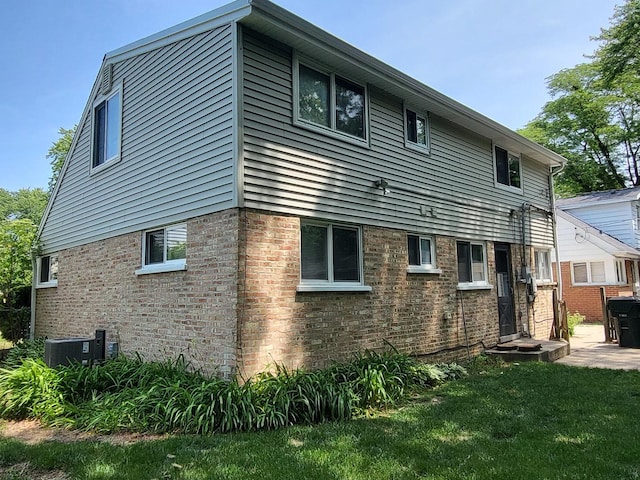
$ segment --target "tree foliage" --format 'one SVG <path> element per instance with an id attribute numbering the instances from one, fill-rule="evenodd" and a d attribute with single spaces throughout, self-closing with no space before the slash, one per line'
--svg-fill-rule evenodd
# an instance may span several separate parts
<path id="1" fill-rule="evenodd" d="M 552 98 L 543 108 L 541 113 L 520 132 L 529 138 L 566 157 L 568 161 L 563 171 L 556 180 L 556 192 L 564 197 L 584 192 L 614 189 L 640 185 L 640 71 L 631 65 L 639 65 L 640 50 L 632 47 L 640 38 L 640 33 L 631 27 L 640 13 L 640 0 L 628 0 L 624 7 L 617 7 L 611 28 L 602 30 L 602 35 L 596 39 L 603 42 L 590 62 L 562 70 L 548 78 L 548 91 Z"/>
<path id="2" fill-rule="evenodd" d="M 48 201 L 48 193 L 39 188 L 24 188 L 14 192 L 10 192 L 4 189 L 0 189 L 0 220 L 24 219 L 28 219 L 37 225 L 40 221 Z"/>
<path id="3" fill-rule="evenodd" d="M 77 124 L 70 129 L 60 128 L 58 132 L 60 136 L 58 140 L 54 142 L 48 151 L 46 158 L 50 159 L 52 171 L 48 186 L 50 192 L 52 191 L 56 183 L 63 166 L 66 157 L 70 149 L 73 138 L 77 128 Z"/>

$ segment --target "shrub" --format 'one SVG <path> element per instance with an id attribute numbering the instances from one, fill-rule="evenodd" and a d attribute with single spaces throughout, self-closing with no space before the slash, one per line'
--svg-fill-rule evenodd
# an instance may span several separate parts
<path id="1" fill-rule="evenodd" d="M 367 351 L 354 357 L 351 362 L 312 372 L 275 365 L 273 371 L 260 373 L 241 384 L 236 380 L 228 381 L 191 371 L 182 357 L 174 361 L 145 362 L 139 357 L 131 358 L 123 357 L 88 368 L 77 364 L 53 369 L 46 367 L 41 359 L 27 358 L 39 351 L 39 344 L 25 344 L 19 347 L 25 358 L 0 371 L 0 415 L 7 418 L 38 418 L 48 423 L 64 423 L 80 429 L 108 432 L 120 430 L 195 433 L 205 434 L 277 428 L 295 424 L 308 424 L 348 419 L 355 413 L 394 404 L 411 390 L 428 387 L 465 374 L 464 368 L 453 365 L 428 365 L 395 351 L 377 352 Z"/>
<path id="2" fill-rule="evenodd" d="M 575 313 L 568 313 L 567 319 L 568 321 L 568 325 L 569 335 L 572 336 L 574 335 L 575 329 L 576 326 L 584 322 L 585 318 L 585 316 L 577 312 L 573 312 Z"/>
<path id="3" fill-rule="evenodd" d="M 45 338 L 38 338 L 40 339 L 30 340 L 23 339 L 14 344 L 14 345 L 8 353 L 3 363 L 6 368 L 16 368 L 23 364 L 23 360 L 30 359 L 44 359 Z"/>

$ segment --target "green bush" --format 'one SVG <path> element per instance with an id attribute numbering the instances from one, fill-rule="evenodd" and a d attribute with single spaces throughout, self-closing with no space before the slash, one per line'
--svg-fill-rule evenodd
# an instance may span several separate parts
<path id="1" fill-rule="evenodd" d="M 81 429 L 108 432 L 120 430 L 212 434 L 210 433 L 271 429 L 297 424 L 309 424 L 348 419 L 359 412 L 392 405 L 409 391 L 428 387 L 465 374 L 465 369 L 455 365 L 430 365 L 394 351 L 380 352 L 367 351 L 354 357 L 351 362 L 312 372 L 275 365 L 274 370 L 261 373 L 240 384 L 237 380 L 227 381 L 192 371 L 182 357 L 174 361 L 146 362 L 139 358 L 122 357 L 88 368 L 77 364 L 54 369 L 46 367 L 41 359 L 30 358 L 39 351 L 39 344 L 25 344 L 19 348 L 24 357 L 18 362 L 16 353 L 9 366 L 0 371 L 0 416 L 7 418 L 38 418 L 47 423 L 62 423 Z"/>
<path id="2" fill-rule="evenodd" d="M 43 338 L 32 340 L 28 340 L 24 339 L 19 341 L 11 348 L 3 362 L 3 365 L 8 368 L 17 368 L 22 364 L 23 360 L 30 359 L 36 360 L 37 359 L 43 360 L 44 358 L 45 339 Z"/>
<path id="3" fill-rule="evenodd" d="M 569 334 L 571 336 L 573 336 L 575 331 L 575 327 L 580 324 L 584 322 L 585 318 L 585 316 L 577 312 L 573 312 L 575 313 L 568 313 L 567 317 Z"/>

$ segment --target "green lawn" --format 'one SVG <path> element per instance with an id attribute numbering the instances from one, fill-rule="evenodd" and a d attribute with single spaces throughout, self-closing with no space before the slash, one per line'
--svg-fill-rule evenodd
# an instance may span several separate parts
<path id="1" fill-rule="evenodd" d="M 19 479 L 35 478 L 38 472 L 61 471 L 76 479 L 351 479 L 375 480 L 380 479 L 640 479 L 640 372 L 578 368 L 549 364 L 521 364 L 476 371 L 466 378 L 448 383 L 427 393 L 394 411 L 372 417 L 337 423 L 258 433 L 218 435 L 209 437 L 179 436 L 125 446 L 115 446 L 99 442 L 51 443 L 29 446 L 13 440 L 0 439 L 0 471 L 8 472 L 11 465 L 30 464 L 27 474 L 6 473 L 4 478 Z"/>

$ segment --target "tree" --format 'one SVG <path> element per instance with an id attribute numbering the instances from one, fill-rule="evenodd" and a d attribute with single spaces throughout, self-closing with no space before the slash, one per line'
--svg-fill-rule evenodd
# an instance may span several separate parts
<path id="1" fill-rule="evenodd" d="M 77 128 L 77 124 L 70 129 L 60 128 L 58 132 L 60 136 L 58 140 L 54 142 L 48 151 L 46 158 L 51 159 L 52 174 L 49 181 L 48 187 L 50 192 L 53 190 L 63 166 L 66 157 L 70 149 L 73 138 Z"/>
<path id="2" fill-rule="evenodd" d="M 13 193 L 0 188 L 0 220 L 23 219 L 30 219 L 34 224 L 38 225 L 48 202 L 48 193 L 39 188 L 29 189 L 31 188 L 25 188 Z"/>
<path id="3" fill-rule="evenodd" d="M 556 191 L 562 195 L 573 195 L 584 192 L 621 188 L 640 185 L 640 69 L 640 0 L 628 0 L 626 4 L 617 8 L 611 28 L 602 30 L 602 35 L 596 39 L 603 42 L 590 63 L 583 63 L 561 71 L 548 78 L 548 90 L 552 98 L 543 108 L 541 113 L 520 132 L 527 137 L 566 157 L 568 162 L 556 182 Z"/>
<path id="4" fill-rule="evenodd" d="M 637 75 L 640 70 L 640 0 L 628 0 L 625 4 L 616 7 L 610 28 L 602 29 L 601 35 L 595 39 L 603 44 L 596 50 L 596 57 L 600 63 L 604 81 L 611 82 L 626 72 Z"/>

